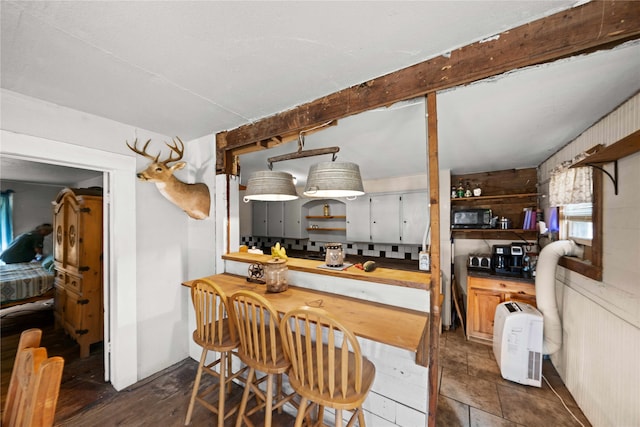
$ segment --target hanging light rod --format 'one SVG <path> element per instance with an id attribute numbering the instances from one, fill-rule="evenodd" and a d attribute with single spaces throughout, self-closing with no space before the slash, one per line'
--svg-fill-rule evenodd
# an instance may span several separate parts
<path id="1" fill-rule="evenodd" d="M 301 131 L 299 132 L 298 141 L 298 148 L 297 152 L 272 157 L 267 159 L 269 170 L 272 170 L 273 163 L 283 161 L 296 159 L 315 156 L 328 154 L 332 154 L 332 161 L 335 161 L 337 157 L 336 154 L 341 148 L 336 146 L 332 147 L 323 148 L 307 150 L 303 150 L 304 146 L 304 134 L 335 123 L 335 119 L 328 122 L 310 129 Z"/>

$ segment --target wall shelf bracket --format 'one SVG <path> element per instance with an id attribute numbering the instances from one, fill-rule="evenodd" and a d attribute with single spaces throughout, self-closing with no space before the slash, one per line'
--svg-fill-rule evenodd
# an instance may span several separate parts
<path id="1" fill-rule="evenodd" d="M 570 167 L 591 166 L 605 173 L 612 181 L 614 185 L 615 195 L 618 195 L 618 159 L 631 155 L 640 151 L 640 129 L 608 146 L 602 148 L 602 145 L 597 146 L 595 152 L 589 156 Z M 614 172 L 613 176 L 601 166 L 607 163 L 614 163 Z"/>
<path id="2" fill-rule="evenodd" d="M 614 173 L 613 175 L 601 166 L 601 165 L 593 163 L 586 163 L 586 165 L 597 169 L 603 172 L 604 173 L 612 180 L 614 188 L 614 194 L 618 196 L 618 162 L 619 161 L 615 160 L 613 161 L 614 167 Z"/>

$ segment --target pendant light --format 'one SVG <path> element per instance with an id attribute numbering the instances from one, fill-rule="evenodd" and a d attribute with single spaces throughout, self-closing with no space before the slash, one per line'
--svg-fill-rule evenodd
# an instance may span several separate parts
<path id="1" fill-rule="evenodd" d="M 248 181 L 245 194 L 243 201 L 246 203 L 252 200 L 257 201 L 288 201 L 297 199 L 299 197 L 296 191 L 293 181 L 293 176 L 287 172 L 275 171 L 258 171 L 251 175 Z"/>
<path id="2" fill-rule="evenodd" d="M 340 197 L 354 198 L 361 195 L 365 194 L 358 164 L 347 162 L 321 162 L 310 167 L 305 189 L 303 193 L 305 196 L 321 198 Z"/>
<path id="3" fill-rule="evenodd" d="M 323 127 L 336 124 L 333 120 L 311 129 L 299 132 L 297 152 L 285 154 L 268 158 L 269 171 L 258 172 L 251 176 L 248 182 L 244 201 L 257 200 L 275 201 L 280 200 L 292 200 L 298 198 L 292 176 L 285 172 L 272 172 L 273 163 L 314 156 L 332 154 L 332 161 L 319 163 L 311 166 L 309 170 L 306 186 L 304 192 L 304 196 L 318 198 L 345 197 L 350 199 L 365 194 L 358 164 L 347 162 L 336 162 L 336 154 L 340 151 L 339 147 L 330 147 L 308 150 L 304 150 L 304 134 Z"/>

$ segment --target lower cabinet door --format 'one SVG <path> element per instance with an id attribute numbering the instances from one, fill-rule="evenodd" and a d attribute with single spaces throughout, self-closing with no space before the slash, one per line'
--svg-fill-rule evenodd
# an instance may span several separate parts
<path id="1" fill-rule="evenodd" d="M 66 291 L 66 295 L 64 307 L 64 325 L 69 334 L 75 338 L 84 333 L 83 328 L 84 309 L 85 305 L 78 295 L 73 292 Z"/>
<path id="2" fill-rule="evenodd" d="M 63 326 L 64 313 L 66 302 L 66 292 L 63 286 L 56 283 L 55 287 L 54 308 L 54 315 L 59 326 Z"/>
<path id="3" fill-rule="evenodd" d="M 471 337 L 492 341 L 495 312 L 496 308 L 503 300 L 503 293 L 499 292 L 476 289 L 472 288 L 469 300 L 468 329 L 468 336 Z"/>

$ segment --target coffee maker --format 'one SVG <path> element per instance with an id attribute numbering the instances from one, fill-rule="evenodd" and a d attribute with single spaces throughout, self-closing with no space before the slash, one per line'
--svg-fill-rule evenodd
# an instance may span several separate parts
<path id="1" fill-rule="evenodd" d="M 494 245 L 492 253 L 492 271 L 496 274 L 521 277 L 523 274 L 523 267 L 524 249 L 522 244 L 517 243 L 513 243 L 510 245 Z"/>
<path id="2" fill-rule="evenodd" d="M 511 246 L 507 245 L 493 245 L 492 252 L 491 266 L 494 273 L 501 274 L 507 274 L 510 272 L 509 267 L 510 267 L 511 251 Z"/>

